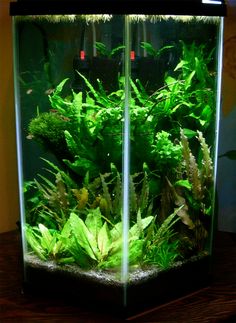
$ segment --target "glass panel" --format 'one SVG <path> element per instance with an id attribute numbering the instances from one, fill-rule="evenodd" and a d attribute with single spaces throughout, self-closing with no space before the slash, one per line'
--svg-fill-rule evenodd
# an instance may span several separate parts
<path id="1" fill-rule="evenodd" d="M 15 18 L 17 39 L 15 63 L 16 69 L 16 90 L 17 104 L 19 108 L 17 117 L 19 145 L 22 149 L 19 173 L 21 177 L 22 193 L 22 225 L 25 249 L 24 256 L 26 272 L 26 280 L 35 285 L 40 284 L 40 272 L 53 268 L 55 278 L 61 270 L 65 275 L 65 284 L 68 271 L 65 266 L 70 265 L 72 273 L 78 271 L 79 280 L 84 280 L 80 270 L 90 271 L 91 279 L 97 281 L 110 280 L 116 282 L 121 280 L 122 248 L 122 168 L 123 131 L 124 81 L 122 61 L 124 56 L 123 31 L 124 25 L 122 16 L 116 16 L 112 19 L 108 16 L 65 17 L 50 16 Z M 32 279 L 37 266 L 39 276 L 36 282 Z M 104 270 L 104 277 L 95 274 Z"/>
<path id="2" fill-rule="evenodd" d="M 217 86 L 218 76 L 218 42 L 220 19 L 210 18 L 176 17 L 156 17 L 149 18 L 133 17 L 132 30 L 132 57 L 130 119 L 131 162 L 130 167 L 130 228 L 137 228 L 136 236 L 130 242 L 130 265 L 131 277 L 137 280 L 136 270 L 141 281 L 149 269 L 149 275 L 160 275 L 163 282 L 164 272 L 177 266 L 183 266 L 189 262 L 193 263 L 209 257 L 214 211 L 214 203 L 215 149 L 217 142 L 216 134 L 218 118 Z"/>

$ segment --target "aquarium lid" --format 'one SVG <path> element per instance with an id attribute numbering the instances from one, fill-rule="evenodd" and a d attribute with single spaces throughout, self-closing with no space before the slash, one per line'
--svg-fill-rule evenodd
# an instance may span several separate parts
<path id="1" fill-rule="evenodd" d="M 62 0 L 18 0 L 15 2 L 10 2 L 10 16 L 45 15 L 64 15 L 97 14 L 121 14 L 166 15 L 180 15 L 203 16 L 226 16 L 226 5 L 224 0 L 146 0 L 144 1 L 136 0 Z"/>

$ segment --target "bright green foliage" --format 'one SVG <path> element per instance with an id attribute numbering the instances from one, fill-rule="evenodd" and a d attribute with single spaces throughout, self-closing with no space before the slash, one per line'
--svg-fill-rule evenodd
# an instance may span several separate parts
<path id="1" fill-rule="evenodd" d="M 26 238 L 28 243 L 30 247 L 41 260 L 47 260 L 52 259 L 60 263 L 71 263 L 75 261 L 69 254 L 63 241 L 64 234 L 63 231 L 60 234 L 56 231 L 50 230 L 42 224 L 39 224 L 38 227 L 32 227 L 26 224 L 25 230 Z"/>
<path id="2" fill-rule="evenodd" d="M 182 158 L 182 150 L 180 145 L 178 144 L 173 144 L 173 142 L 169 139 L 170 135 L 170 134 L 164 131 L 156 133 L 156 138 L 155 143 L 153 146 L 152 155 L 153 153 L 153 158 L 157 164 L 157 168 L 159 168 L 163 169 L 168 168 L 175 169 L 179 164 Z"/>
<path id="3" fill-rule="evenodd" d="M 60 157 L 68 168 L 76 174 L 82 177 L 89 171 L 91 178 L 108 171 L 111 163 L 115 164 L 120 172 L 122 168 L 122 139 L 124 92 L 124 79 L 120 77 L 120 87 L 116 92 L 106 93 L 99 81 L 98 91 L 83 75 L 78 73 L 88 88 L 85 94 L 72 92 L 67 98 L 62 95 L 65 84 L 69 79 L 63 80 L 49 97 L 52 110 L 45 114 L 39 114 L 30 124 L 29 129 L 30 137 L 41 142 L 45 147 L 50 149 L 55 155 Z M 157 136 L 164 138 L 164 132 L 168 132 L 172 142 L 167 145 L 176 151 L 175 162 L 168 165 L 176 167 L 178 146 L 173 143 L 179 136 L 180 128 L 184 128 L 186 133 L 193 134 L 199 129 L 206 131 L 212 119 L 212 109 L 214 102 L 212 80 L 207 69 L 207 65 L 210 61 L 211 56 L 205 57 L 204 47 L 193 44 L 189 47 L 183 44 L 183 58 L 176 68 L 176 77 L 166 75 L 165 86 L 152 94 L 148 95 L 139 80 L 130 80 L 131 89 L 130 108 L 131 132 L 131 148 L 134 162 L 131 161 L 131 173 L 140 172 L 145 161 L 153 171 L 157 168 L 157 164 L 163 164 L 164 159 L 157 160 L 158 154 L 153 154 L 153 148 L 157 142 Z M 200 66 L 204 71 L 204 78 L 201 73 Z"/>
<path id="4" fill-rule="evenodd" d="M 180 219 L 176 216 L 180 210 L 181 210 L 182 206 L 176 210 L 173 214 L 169 215 L 163 223 L 158 227 L 154 226 L 150 232 L 148 238 L 146 245 L 145 262 L 157 265 L 165 269 L 172 265 L 177 258 L 181 258 L 180 253 L 178 249 L 179 243 L 178 238 L 177 240 L 175 236 L 176 234 L 173 229 L 175 223 Z"/>
<path id="5" fill-rule="evenodd" d="M 151 247 L 147 256 L 148 259 L 147 262 L 158 266 L 163 269 L 166 269 L 170 267 L 178 258 L 181 259 L 180 255 L 178 250 L 179 244 L 177 240 L 173 242 L 168 241 L 164 240 L 159 244 Z"/>
<path id="6" fill-rule="evenodd" d="M 44 225 L 40 224 L 36 227 L 27 226 L 25 230 L 27 240 L 32 250 L 43 260 L 52 259 L 59 263 L 69 263 L 74 262 L 83 267 L 97 266 L 101 268 L 109 268 L 121 266 L 122 256 L 122 223 L 120 222 L 114 225 L 104 220 L 98 208 L 90 211 L 84 221 L 74 213 L 71 213 L 69 218 L 61 231 L 55 231 L 51 232 Z M 129 231 L 130 255 L 129 261 L 131 265 L 135 265 L 141 260 L 143 251 L 141 248 L 144 242 L 145 231 L 152 221 L 154 217 L 150 216 L 143 219 L 139 218 L 139 224 L 134 224 Z"/>
<path id="7" fill-rule="evenodd" d="M 175 68 L 176 76 L 167 76 L 165 80 L 167 87 L 160 91 L 159 97 L 162 101 L 161 105 L 165 112 L 169 111 L 169 115 L 172 123 L 173 128 L 175 128 L 173 121 L 180 123 L 182 128 L 189 128 L 192 130 L 198 130 L 205 131 L 210 125 L 210 123 L 214 115 L 215 98 L 214 93 L 215 89 L 214 80 L 208 66 L 209 66 L 212 60 L 213 51 L 209 53 L 204 45 L 199 46 L 194 43 L 187 45 L 182 42 L 182 58 Z"/>
<path id="8" fill-rule="evenodd" d="M 130 120 L 130 146 L 131 152 L 129 206 L 130 213 L 129 246 L 129 266 L 146 265 L 155 265 L 165 269 L 169 267 L 176 261 L 204 250 L 209 228 L 212 200 L 213 165 L 208 144 L 208 135 L 212 133 L 214 110 L 214 78 L 208 68 L 212 58 L 212 52 L 208 53 L 204 46 L 182 44 L 182 56 L 174 71 L 165 75 L 165 85 L 150 95 L 139 80 L 130 80 L 131 95 L 129 104 Z M 75 263 L 82 268 L 95 268 L 107 269 L 120 267 L 122 259 L 122 154 L 123 144 L 124 78 L 120 76 L 118 89 L 111 93 L 106 93 L 100 80 L 95 87 L 84 75 L 78 72 L 79 76 L 84 83 L 86 90 L 76 93 L 72 90 L 65 95 L 65 86 L 68 79 L 64 79 L 49 96 L 50 108 L 48 112 L 40 113 L 29 123 L 29 139 L 36 140 L 57 157 L 63 169 L 49 161 L 46 175 L 39 175 L 32 181 L 25 183 L 25 193 L 27 197 L 27 215 L 26 238 L 31 249 L 42 260 L 52 259 L 59 263 Z M 102 55 L 112 56 L 118 53 L 120 46 L 109 54 L 103 44 L 96 44 Z M 142 44 L 150 55 L 160 56 L 163 52 L 155 52 L 150 44 Z M 163 50 L 170 50 L 172 46 L 166 46 Z"/>

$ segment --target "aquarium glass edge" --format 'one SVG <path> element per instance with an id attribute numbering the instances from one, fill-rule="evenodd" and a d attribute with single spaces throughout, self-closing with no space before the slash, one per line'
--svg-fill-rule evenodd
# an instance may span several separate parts
<path id="1" fill-rule="evenodd" d="M 12 24 L 13 42 L 13 58 L 14 64 L 13 68 L 14 82 L 14 92 L 15 116 L 16 138 L 17 160 L 18 176 L 19 202 L 20 212 L 21 226 L 20 224 L 22 239 L 23 254 L 24 256 L 27 250 L 27 245 L 25 237 L 24 229 L 25 219 L 25 211 L 24 204 L 25 206 L 24 197 L 24 186 L 22 160 L 22 149 L 21 126 L 20 101 L 20 96 L 18 82 L 19 82 L 18 78 L 19 72 L 18 49 L 17 47 L 18 41 L 17 42 L 18 36 L 17 27 L 15 17 L 11 17 L 13 18 Z"/>
<path id="2" fill-rule="evenodd" d="M 213 213 L 213 218 L 211 226 L 211 235 L 210 239 L 211 239 L 209 248 L 211 249 L 209 250 L 210 254 L 212 254 L 213 244 L 213 236 L 215 229 L 216 231 L 217 223 L 217 210 L 216 203 L 217 205 L 216 184 L 217 173 L 218 157 L 219 134 L 220 114 L 222 102 L 221 94 L 222 92 L 222 80 L 223 58 L 223 49 L 224 27 L 224 18 L 222 17 L 220 21 L 219 29 L 218 34 L 219 34 L 218 39 L 217 46 L 218 50 L 217 55 L 217 69 L 216 92 L 216 119 L 215 121 L 216 125 L 215 134 L 215 138 L 214 165 L 214 173 L 213 202 L 213 208 L 212 215 Z"/>

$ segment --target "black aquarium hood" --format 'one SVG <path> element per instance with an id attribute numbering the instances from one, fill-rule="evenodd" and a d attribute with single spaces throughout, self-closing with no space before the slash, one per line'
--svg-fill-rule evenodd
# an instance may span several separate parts
<path id="1" fill-rule="evenodd" d="M 160 15 L 182 15 L 205 16 L 226 16 L 226 5 L 224 0 L 147 0 L 143 1 L 137 0 L 71 0 L 18 0 L 18 1 L 10 3 L 10 16 L 35 15 L 57 15 L 102 14 L 127 14 Z"/>

